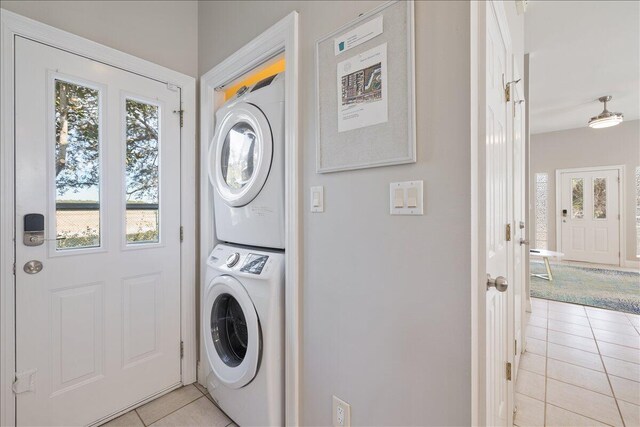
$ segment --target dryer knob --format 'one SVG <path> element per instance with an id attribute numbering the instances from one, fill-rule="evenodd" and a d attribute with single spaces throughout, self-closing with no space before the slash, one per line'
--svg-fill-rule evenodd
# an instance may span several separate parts
<path id="1" fill-rule="evenodd" d="M 231 254 L 227 259 L 226 265 L 229 267 L 232 267 L 237 264 L 240 258 L 240 254 L 236 252 L 236 253 Z"/>

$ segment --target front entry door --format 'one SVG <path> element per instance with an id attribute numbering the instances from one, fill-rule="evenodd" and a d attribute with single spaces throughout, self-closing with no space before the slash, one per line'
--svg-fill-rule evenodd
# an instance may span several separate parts
<path id="1" fill-rule="evenodd" d="M 88 425 L 180 384 L 180 122 L 174 111 L 180 109 L 180 92 L 166 84 L 20 37 L 16 41 L 16 190 L 16 297 L 17 421 L 19 425 Z"/>
<path id="2" fill-rule="evenodd" d="M 561 250 L 564 254 L 564 259 L 594 263 L 619 265 L 620 261 L 619 208 L 619 170 L 602 168 L 585 171 L 565 172 L 561 173 L 561 203 L 559 215 L 561 216 Z"/>
<path id="3" fill-rule="evenodd" d="M 501 29 L 498 18 L 501 6 L 501 2 L 491 2 L 481 3 L 486 9 L 486 145 L 486 270 L 492 279 L 510 279 L 510 249 L 507 237 L 507 224 L 511 223 L 510 191 L 512 187 L 511 162 L 511 145 L 505 85 L 510 79 L 510 57 L 508 36 Z M 493 286 L 486 290 L 486 426 L 510 426 L 512 422 L 512 402 L 507 375 L 507 362 L 513 359 L 509 352 L 509 322 L 508 309 L 510 293 L 509 287 Z"/>

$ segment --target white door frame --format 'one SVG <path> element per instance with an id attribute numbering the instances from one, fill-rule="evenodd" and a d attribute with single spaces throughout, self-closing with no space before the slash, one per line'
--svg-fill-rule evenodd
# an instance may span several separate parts
<path id="1" fill-rule="evenodd" d="M 487 2 L 470 1 L 470 124 L 470 147 L 471 229 L 470 247 L 471 257 L 471 353 L 471 426 L 486 426 L 486 383 L 487 379 L 486 368 L 486 287 L 487 279 L 486 258 L 486 148 L 486 42 Z M 508 23 L 501 0 L 488 0 L 495 8 L 500 30 L 504 34 L 509 34 Z M 505 38 L 505 42 L 510 49 L 510 36 Z"/>
<path id="2" fill-rule="evenodd" d="M 196 198 L 195 119 L 195 79 L 183 74 L 11 12 L 0 9 L 0 43 L 2 54 L 0 113 L 0 311 L 0 379 L 0 425 L 13 426 L 16 418 L 15 407 L 15 396 L 12 391 L 16 363 L 14 351 L 7 349 L 15 349 L 15 291 L 15 277 L 13 273 L 15 256 L 14 155 L 14 77 L 15 37 L 20 36 L 159 81 L 173 85 L 181 90 L 182 106 L 184 113 L 184 124 L 181 130 L 181 220 L 184 238 L 181 249 L 181 335 L 184 345 L 184 355 L 181 368 L 183 385 L 193 383 L 196 378 L 196 280 L 196 235 L 195 206 Z"/>
<path id="3" fill-rule="evenodd" d="M 300 358 L 300 300 L 299 205 L 298 94 L 298 12 L 294 11 L 202 76 L 200 82 L 201 123 L 200 138 L 200 213 L 201 235 L 200 256 L 201 294 L 205 287 L 206 259 L 217 242 L 214 235 L 213 194 L 208 177 L 208 149 L 215 132 L 214 113 L 224 102 L 223 92 L 216 90 L 278 54 L 284 52 L 286 67 L 285 82 L 285 284 L 285 421 L 288 426 L 299 426 L 300 388 L 299 362 Z M 198 378 L 203 384 L 209 371 L 204 353 L 202 344 Z M 204 330 L 199 335 L 204 340 Z"/>
<path id="4" fill-rule="evenodd" d="M 561 206 L 562 194 L 561 195 L 562 187 L 561 176 L 563 173 L 584 172 L 591 172 L 607 170 L 617 170 L 619 178 L 618 188 L 619 212 L 619 259 L 618 266 L 626 266 L 626 238 L 625 205 L 625 165 L 614 165 L 612 166 L 600 166 L 576 168 L 556 169 L 555 179 L 556 183 L 555 188 L 556 195 L 555 199 L 556 205 L 555 219 L 556 225 L 556 250 L 562 253 L 562 218 L 560 206 Z"/>

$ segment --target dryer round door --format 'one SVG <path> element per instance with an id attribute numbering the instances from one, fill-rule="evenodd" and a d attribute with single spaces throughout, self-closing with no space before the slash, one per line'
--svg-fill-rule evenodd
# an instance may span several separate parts
<path id="1" fill-rule="evenodd" d="M 237 389 L 246 385 L 251 382 L 257 373 L 261 355 L 261 334 L 258 317 L 254 306 L 247 292 L 240 282 L 231 276 L 224 275 L 213 278 L 205 298 L 205 310 L 203 314 L 203 331 L 205 331 L 205 346 L 208 360 L 214 373 L 220 381 L 229 387 Z"/>
<path id="2" fill-rule="evenodd" d="M 272 162 L 273 144 L 271 128 L 267 119 L 260 109 L 253 105 L 246 103 L 239 103 L 221 120 L 209 150 L 209 175 L 211 183 L 224 201 L 230 206 L 237 207 L 243 206 L 249 203 L 259 194 L 267 179 Z"/>

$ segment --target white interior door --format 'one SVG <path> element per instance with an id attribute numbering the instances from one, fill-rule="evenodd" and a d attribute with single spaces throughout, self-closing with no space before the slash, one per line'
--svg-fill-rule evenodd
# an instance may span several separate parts
<path id="1" fill-rule="evenodd" d="M 16 352 L 18 377 L 17 416 L 18 425 L 88 425 L 180 383 L 180 145 L 179 117 L 171 112 L 180 109 L 180 93 L 157 81 L 19 37 L 16 41 L 16 317 Z M 25 221 L 33 233 L 24 233 Z"/>
<path id="2" fill-rule="evenodd" d="M 604 264 L 620 264 L 619 170 L 602 168 L 561 173 L 561 202 L 559 210 L 561 229 L 561 250 L 564 254 L 564 259 Z"/>
<path id="3" fill-rule="evenodd" d="M 487 273 L 493 278 L 509 278 L 509 247 L 506 235 L 506 227 L 510 222 L 510 184 L 511 176 L 510 137 L 508 129 L 507 103 L 504 88 L 509 79 L 510 73 L 508 62 L 510 55 L 508 48 L 510 44 L 505 40 L 498 21 L 497 2 L 486 2 L 487 14 L 486 41 L 486 216 L 486 263 Z M 506 365 L 511 359 L 508 353 L 508 307 L 509 289 L 500 291 L 495 287 L 488 287 L 486 294 L 486 378 L 487 426 L 508 426 L 512 423 Z"/>

